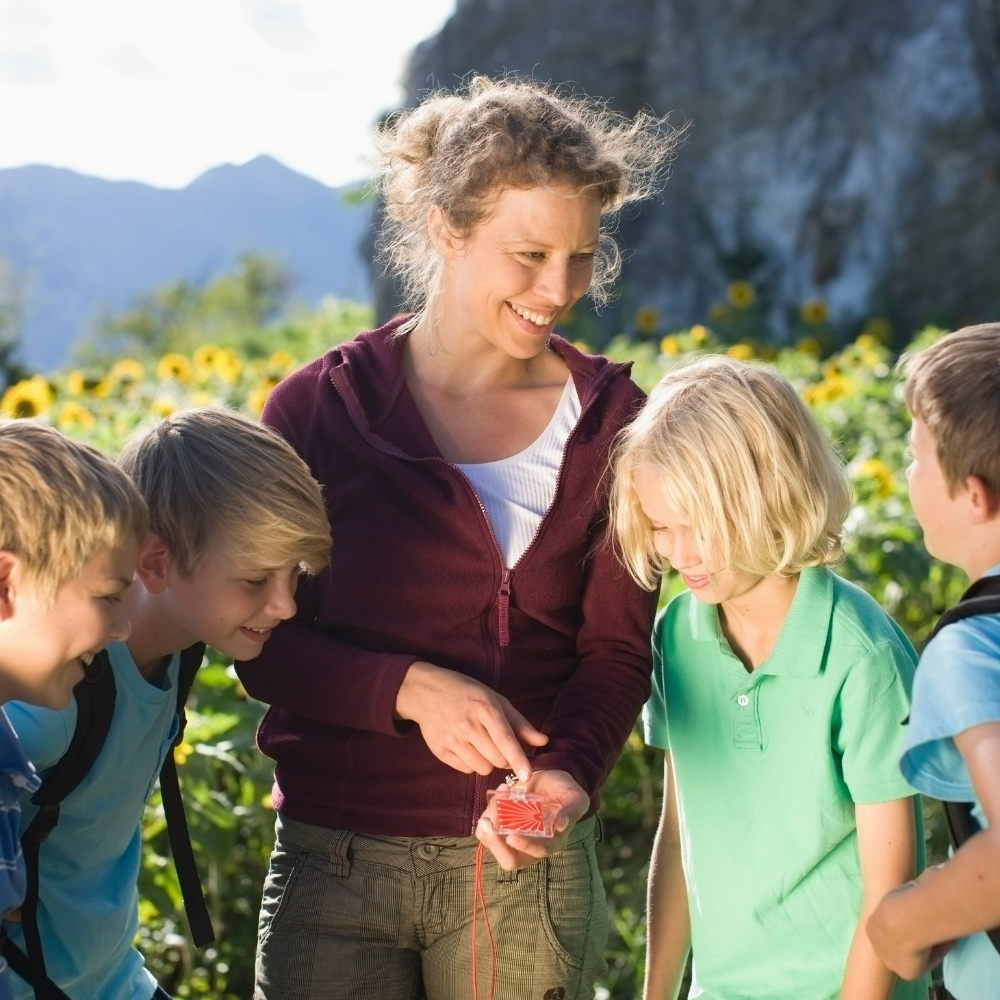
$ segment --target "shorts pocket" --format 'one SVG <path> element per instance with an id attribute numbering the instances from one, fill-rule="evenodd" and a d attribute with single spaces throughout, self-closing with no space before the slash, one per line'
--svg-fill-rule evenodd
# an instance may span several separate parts
<path id="1" fill-rule="evenodd" d="M 279 923 L 286 919 L 294 889 L 307 859 L 307 852 L 287 845 L 280 845 L 272 852 L 268 874 L 264 883 L 258 930 L 258 940 L 262 942 L 277 929 Z"/>
<path id="2" fill-rule="evenodd" d="M 588 951 L 593 945 L 595 905 L 595 883 L 596 863 L 591 842 L 585 841 L 571 846 L 540 862 L 539 893 L 539 906 L 542 929 L 551 947 L 559 959 L 573 969 L 582 970 L 587 963 Z"/>

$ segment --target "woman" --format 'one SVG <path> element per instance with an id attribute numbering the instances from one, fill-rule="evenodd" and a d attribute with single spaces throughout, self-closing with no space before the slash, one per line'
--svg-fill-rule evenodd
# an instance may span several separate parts
<path id="1" fill-rule="evenodd" d="M 238 666 L 247 692 L 271 705 L 258 733 L 261 749 L 276 761 L 277 840 L 261 912 L 256 997 L 467 1000 L 496 968 L 497 997 L 559 1000 L 589 996 L 604 965 L 608 915 L 593 846 L 598 790 L 615 762 L 649 691 L 649 637 L 655 599 L 631 582 L 605 541 L 606 491 L 603 479 L 610 443 L 643 399 L 624 366 L 582 353 L 554 334 L 555 325 L 586 292 L 602 301 L 620 261 L 601 221 L 653 189 L 672 143 L 646 115 L 630 121 L 532 84 L 479 78 L 462 94 L 438 94 L 392 120 L 378 135 L 380 191 L 385 205 L 384 251 L 417 311 L 341 345 L 282 383 L 272 394 L 262 418 L 291 441 L 323 484 L 335 541 L 331 569 L 300 593 L 299 618 L 277 628 L 258 660 Z M 487 795 L 511 774 L 559 807 L 552 840 L 498 835 L 484 817 Z M 474 933 L 473 893 L 479 877 L 493 934 Z M 493 855 L 477 877 L 477 837 Z"/>

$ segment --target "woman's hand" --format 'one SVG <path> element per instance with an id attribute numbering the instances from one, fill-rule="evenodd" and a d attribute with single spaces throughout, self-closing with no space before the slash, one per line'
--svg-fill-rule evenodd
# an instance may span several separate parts
<path id="1" fill-rule="evenodd" d="M 562 770 L 543 770 L 534 773 L 524 785 L 527 791 L 542 795 L 558 807 L 553 823 L 555 834 L 552 838 L 527 837 L 519 834 L 500 835 L 494 829 L 488 817 L 488 811 L 481 816 L 476 830 L 476 836 L 491 851 L 500 867 L 510 871 L 532 864 L 543 858 L 563 850 L 576 823 L 586 812 L 590 803 L 590 797 L 571 775 Z"/>
<path id="2" fill-rule="evenodd" d="M 531 777 L 531 766 L 519 740 L 531 746 L 543 746 L 549 738 L 536 729 L 504 697 L 465 675 L 418 660 L 410 666 L 397 695 L 396 710 L 398 717 L 416 723 L 427 746 L 440 761 L 463 773 L 489 774 L 495 769 L 510 769 L 524 782 Z"/>

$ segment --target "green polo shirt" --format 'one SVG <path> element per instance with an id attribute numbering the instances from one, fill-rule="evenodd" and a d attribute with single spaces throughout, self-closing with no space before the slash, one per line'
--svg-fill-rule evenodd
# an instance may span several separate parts
<path id="1" fill-rule="evenodd" d="M 916 657 L 904 634 L 870 596 L 825 568 L 803 570 L 793 602 L 770 658 L 751 674 L 734 654 L 721 630 L 717 607 L 699 602 L 689 591 L 678 596 L 660 613 L 655 627 L 653 693 L 644 711 L 646 742 L 670 751 L 675 774 L 695 967 L 691 996 L 711 1000 L 830 1000 L 837 997 L 860 910 L 862 893 L 854 803 L 876 803 L 913 795 L 897 768 Z M 893 1000 L 926 1000 L 927 982 L 899 983 Z"/>

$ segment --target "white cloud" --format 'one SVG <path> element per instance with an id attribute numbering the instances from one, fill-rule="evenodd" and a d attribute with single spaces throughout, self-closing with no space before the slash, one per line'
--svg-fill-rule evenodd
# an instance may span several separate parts
<path id="1" fill-rule="evenodd" d="M 266 41 L 280 51 L 297 52 L 313 51 L 320 47 L 319 42 L 309 29 L 300 5 L 292 0 L 239 0 L 245 16 L 253 29 L 259 33 Z"/>
<path id="2" fill-rule="evenodd" d="M 43 5 L 35 0 L 0 0 L 0 29 L 31 32 L 36 32 L 44 29 L 50 24 L 50 20 Z"/>
<path id="3" fill-rule="evenodd" d="M 139 45 L 133 42 L 123 42 L 99 56 L 99 62 L 118 73 L 133 80 L 144 81 L 163 79 L 165 75 L 149 58 L 144 52 Z"/>
<path id="4" fill-rule="evenodd" d="M 56 71 L 49 52 L 44 46 L 36 45 L 30 47 L 16 48 L 8 48 L 0 50 L 0 82 L 12 87 L 31 86 L 49 83 L 56 77 Z"/>
<path id="5" fill-rule="evenodd" d="M 111 178 L 133 178 L 165 186 L 180 186 L 220 162 L 242 162 L 264 152 L 331 185 L 364 175 L 370 128 L 380 112 L 397 104 L 402 96 L 399 83 L 408 50 L 438 29 L 454 7 L 454 0 L 367 0 L 365 5 L 324 0 L 179 0 L 44 0 L 0 0 L 0 135 L 0 167 L 41 161 Z"/>

